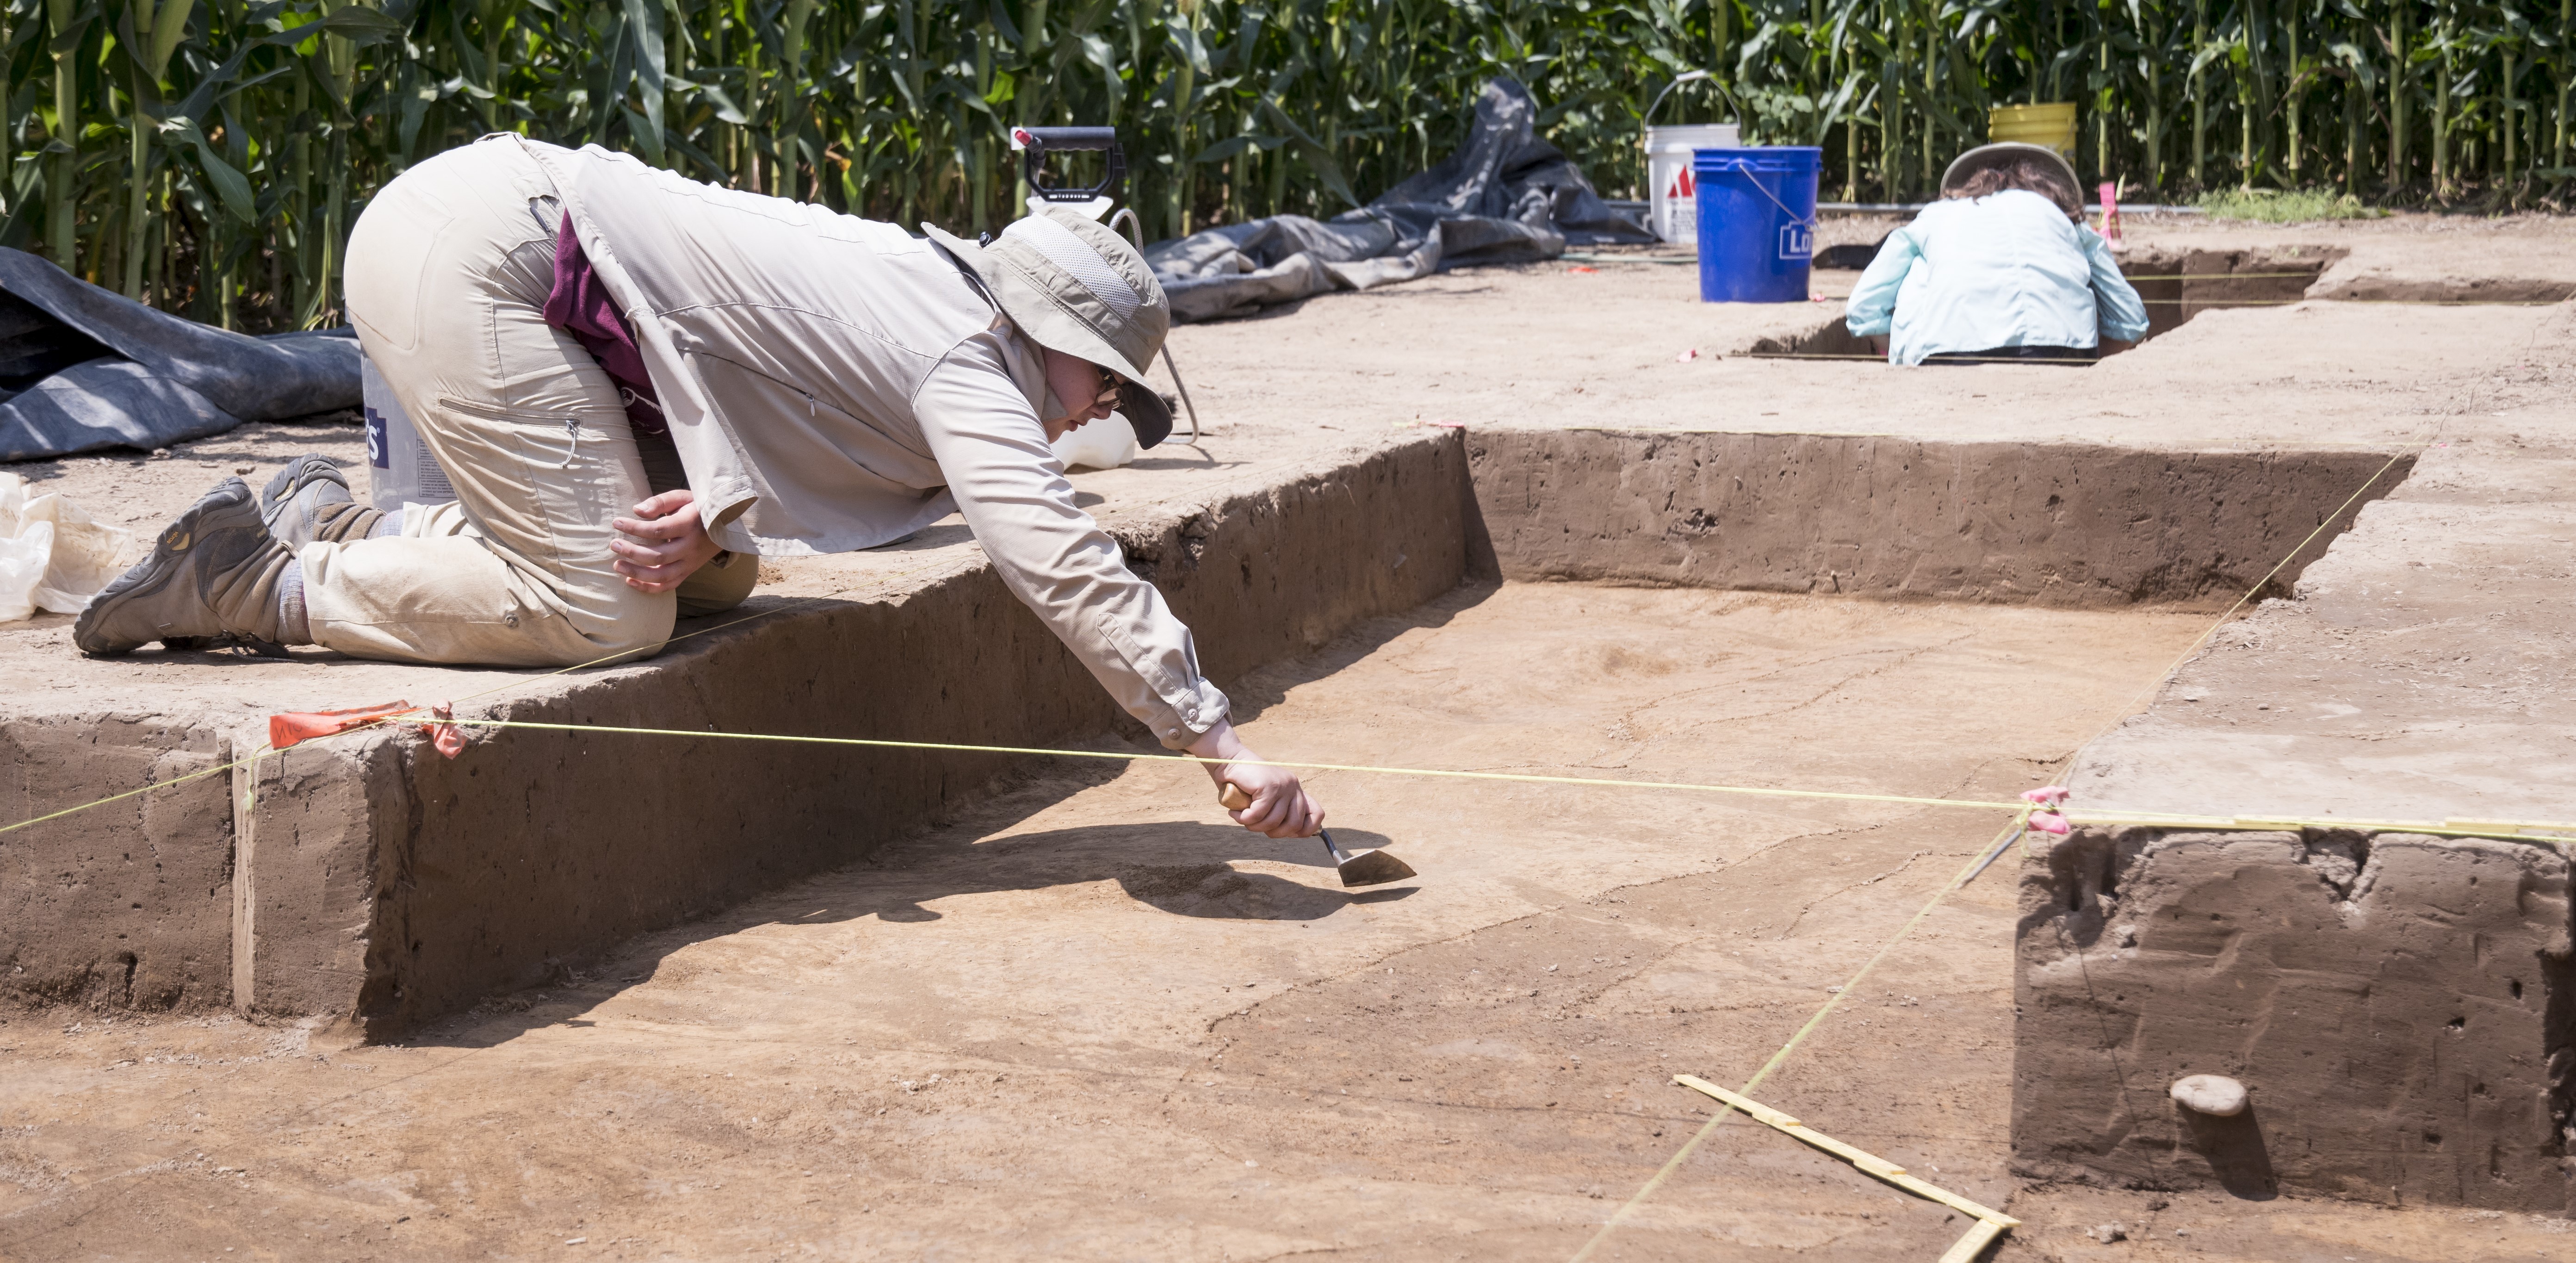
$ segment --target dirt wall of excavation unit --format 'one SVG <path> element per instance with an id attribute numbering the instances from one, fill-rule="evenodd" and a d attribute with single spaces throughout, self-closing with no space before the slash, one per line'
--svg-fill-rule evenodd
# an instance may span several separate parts
<path id="1" fill-rule="evenodd" d="M 1025 764 L 997 756 L 522 730 L 480 737 L 450 762 L 412 730 L 330 741 L 0 838 L 0 999 L 14 1005 L 341 1018 L 376 1039 L 580 965 L 634 934 L 684 921 L 931 825 Z M 2028 869 L 2023 926 L 2015 1148 L 2026 1175 L 2166 1186 L 2198 1183 L 2563 1210 L 2572 1026 L 2566 862 L 2543 847 L 2395 837 L 2080 835 Z M 1473 579 L 1562 580 L 2106 608 L 2146 603 L 2222 608 L 2323 525 L 2275 580 L 2285 589 L 2340 531 L 2385 451 L 2163 452 L 2081 445 L 1748 434 L 1501 430 L 1424 433 L 1198 506 L 1111 518 L 1130 560 L 1196 629 L 1209 676 L 1223 683 Z M 990 570 L 981 564 L 879 601 L 817 603 L 691 639 L 648 664 L 543 682 L 488 717 L 549 723 L 1043 746 L 1134 728 Z M 236 721 L 170 715 L 13 713 L 0 717 L 0 801 L 18 818 L 220 765 L 260 740 Z M 2216 1127 L 2178 1114 L 2163 1089 L 2177 1074 L 2234 1073 L 2255 1086 L 2255 1110 Z"/>
<path id="2" fill-rule="evenodd" d="M 2468 1205 L 2563 1216 L 2576 1212 L 2568 1155 L 2576 1050 L 2576 983 L 2567 856 L 2550 844 L 2319 831 L 2200 833 L 2134 830 L 2076 833 L 2024 868 L 2019 929 L 2013 1151 L 2017 1174 L 2146 1188 L 2222 1187 L 2243 1197 L 2268 1197 L 2290 1187 L 2388 1203 Z M 2168 1085 L 2193 1074 L 2224 1074 L 2248 1086 L 2249 1107 L 2228 1118 L 2199 1114 L 2170 1099 Z"/>

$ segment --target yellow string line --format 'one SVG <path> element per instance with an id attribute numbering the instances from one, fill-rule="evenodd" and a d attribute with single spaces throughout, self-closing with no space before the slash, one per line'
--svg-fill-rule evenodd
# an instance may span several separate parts
<path id="1" fill-rule="evenodd" d="M 746 740 L 977 753 L 1214 764 L 1223 762 L 1191 756 L 1072 750 L 1057 748 L 716 732 L 598 725 L 549 724 L 525 721 L 409 719 L 427 709 L 417 707 L 346 730 L 354 732 L 393 722 L 452 723 L 462 726 Z M 1676 789 L 1747 796 L 2013 811 L 2023 804 L 1896 795 L 1505 773 L 1278 761 L 1276 765 L 1311 770 L 1635 789 Z M 2509 828 L 2462 822 L 2374 822 L 2265 816 L 2243 824 L 2244 818 L 2141 812 L 2065 812 L 2074 824 L 2159 823 L 2213 831 L 2305 827 L 2337 829 L 2382 828 L 2439 836 L 2524 837 L 2524 827 L 2576 833 L 2576 826 L 2534 822 Z M 2407 453 L 2394 455 L 2147 686 L 2122 707 L 2122 712 L 2162 681 Z M 2 827 L 2 834 L 251 762 L 267 752 L 266 748 L 228 764 Z M 667 644 L 835 598 L 862 585 L 853 584 L 826 595 L 804 598 L 672 638 Z M 632 655 L 628 651 L 536 676 L 521 677 L 455 700 L 468 701 Z M 887 584 L 929 567 L 925 565 L 883 579 Z"/>
<path id="2" fill-rule="evenodd" d="M 2137 699 L 2158 686 L 2250 599 L 2336 520 L 2390 468 L 2408 453 L 2400 451 L 2373 473 L 2334 513 L 2329 515 L 2260 580 L 2214 621 L 2177 659 L 2119 710 L 2113 719 L 2084 744 L 2096 739 L 2124 716 Z M 1602 1227 L 1574 1257 L 1574 1263 L 1581 1263 L 1640 1205 L 1658 1189 L 1690 1154 L 1704 1141 L 1734 1108 L 1729 1103 L 1716 1114 L 1626 1203 Z M 1985 851 L 1972 857 L 1957 879 L 1941 891 L 1881 949 L 1862 970 L 1863 975 L 1953 890 L 1983 870 L 1984 866 L 2026 828 L 2030 810 L 2025 807 Z M 1788 1053 L 1844 997 L 1851 993 L 1858 980 L 1858 975 L 1837 992 L 1740 1091 L 1747 1096 L 1778 1066 Z M 2133 817 L 2162 817 L 2163 813 L 2127 813 Z M 2428 438 L 2414 450 L 2419 452 L 2432 441 Z M 2093 823 L 2091 813 L 2087 813 L 2083 822 Z M 2231 817 L 2229 828 L 2239 823 Z M 2567 847 L 2575 854 L 2576 847 Z"/>
<path id="3" fill-rule="evenodd" d="M 573 672 L 612 663 L 619 659 L 646 653 L 657 653 L 669 645 L 776 614 L 834 600 L 873 582 L 885 586 L 933 567 L 927 563 L 895 574 L 852 583 L 827 594 L 791 600 L 735 619 L 675 636 L 652 648 L 623 651 L 537 675 L 513 677 L 494 687 L 455 698 L 451 704 L 474 700 Z M 0 835 L 252 763 L 276 750 L 265 743 L 248 755 L 222 765 L 67 808 L 0 827 Z M 427 712 L 427 705 L 380 717 L 345 731 L 355 732 L 394 722 L 420 722 L 409 718 Z"/>
<path id="4" fill-rule="evenodd" d="M 1673 790 L 1807 800 L 1878 803 L 1938 808 L 2017 812 L 2032 809 L 2029 803 L 1700 783 L 1652 781 L 1264 759 L 1269 765 L 1304 770 L 1624 789 Z M 773 742 L 874 748 L 1192 764 L 1222 768 L 1228 760 L 1190 755 L 901 740 L 771 734 L 508 720 L 436 717 L 402 722 L 462 727 Z M 2129 824 L 2211 831 L 2275 831 L 2287 828 L 2351 829 L 2548 841 L 2523 831 L 2536 829 L 2576 834 L 2576 823 L 2476 821 L 2379 821 L 2247 815 L 2225 816 L 2115 809 L 2061 811 L 2070 824 L 2101 826 Z"/>
<path id="5" fill-rule="evenodd" d="M 2255 598 L 2272 580 L 2345 513 L 2400 460 L 2429 449 L 2433 439 L 2427 436 L 2411 447 L 2395 453 L 2329 515 L 2202 632 L 2175 659 L 2113 713 L 2113 717 L 2078 747 L 2100 738 L 2131 714 L 2140 701 L 2161 686 L 2249 601 Z"/>
<path id="6" fill-rule="evenodd" d="M 1912 1175 L 1905 1167 L 1811 1128 L 1800 1119 L 1694 1076 L 1676 1074 L 1671 1081 L 1730 1105 L 1752 1119 L 1844 1161 L 1858 1169 L 1917 1196 L 1951 1207 L 1975 1219 L 1994 1222 L 2006 1227 L 2022 1226 L 2020 1220 Z"/>
<path id="7" fill-rule="evenodd" d="M 0 827 L 0 834 L 11 832 L 160 789 L 164 789 L 234 769 L 263 757 L 269 750 L 264 744 L 260 749 L 230 762 L 179 776 L 167 781 L 155 782 L 112 796 Z"/>
<path id="8" fill-rule="evenodd" d="M 1953 892 L 1963 886 L 1989 849 L 2006 845 L 2025 825 L 2032 806 L 2021 804 L 2013 819 L 2000 830 L 1989 848 L 1980 848 L 1959 871 L 1809 1018 L 1737 1092 L 1749 1097 L 1848 995 Z M 1582 1263 L 1649 1198 L 1653 1195 L 1735 1110 L 1733 1103 L 1721 1103 L 1721 1108 L 1624 1204 L 1603 1224 L 1570 1261 Z"/>
<path id="9" fill-rule="evenodd" d="M 881 739 L 788 735 L 481 719 L 430 719 L 409 722 L 473 727 L 762 741 L 974 753 L 1027 755 L 1224 766 L 1229 760 L 1186 755 Z M 1615 788 L 1682 789 L 1745 795 L 2016 811 L 2027 804 L 1912 796 L 1687 783 L 1418 768 L 1263 759 L 1268 765 L 1299 769 Z"/>

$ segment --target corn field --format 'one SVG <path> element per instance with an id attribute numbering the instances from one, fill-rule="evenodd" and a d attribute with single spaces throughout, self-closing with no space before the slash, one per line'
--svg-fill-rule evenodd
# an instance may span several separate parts
<path id="1" fill-rule="evenodd" d="M 1327 216 L 1359 203 L 1448 151 L 1480 84 L 1494 73 L 1519 77 L 1546 107 L 1541 127 L 1612 196 L 1640 197 L 1639 111 L 1681 72 L 1711 71 L 1671 96 L 1658 122 L 1743 120 L 1750 141 L 1824 145 L 1827 197 L 1898 202 L 1924 196 L 1951 155 L 1982 140 L 1990 105 L 2071 100 L 2081 107 L 2080 167 L 2155 200 L 2221 187 L 2332 187 L 2385 203 L 2562 206 L 2569 186 L 2570 0 L 2473 3 L 2445 0 L 1197 0 L 279 0 L 4 0 L 6 179 L 0 179 L 0 243 L 36 250 L 91 281 L 222 326 L 261 329 L 335 322 L 342 242 L 370 193 L 414 162 L 493 130 L 619 148 L 690 175 L 889 220 L 982 230 L 1008 221 L 1023 194 L 1004 130 L 1013 123 L 1114 123 L 1130 153 L 1129 197 L 1153 237 L 1285 210 Z"/>

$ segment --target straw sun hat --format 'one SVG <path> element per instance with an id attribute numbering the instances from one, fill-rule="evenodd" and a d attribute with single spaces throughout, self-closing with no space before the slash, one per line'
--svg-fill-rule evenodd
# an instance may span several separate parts
<path id="1" fill-rule="evenodd" d="M 1050 207 L 1012 223 L 986 244 L 960 238 L 925 223 L 924 232 L 974 273 L 1013 322 L 1039 345 L 1107 369 L 1122 378 L 1115 410 L 1129 422 L 1141 447 L 1151 448 L 1171 433 L 1171 407 L 1141 380 L 1165 340 L 1171 323 L 1168 299 L 1139 252 L 1115 231 L 1077 212 Z"/>
<path id="2" fill-rule="evenodd" d="M 2080 200 L 2083 186 L 2071 164 L 2056 149 L 2025 143 L 2005 142 L 1984 145 L 1967 151 L 1954 160 L 1944 172 L 1940 186 L 1943 193 L 1947 194 L 1961 187 L 1978 172 L 1987 168 L 2008 166 L 2022 159 L 2037 160 L 2063 178 L 2066 188 Z"/>

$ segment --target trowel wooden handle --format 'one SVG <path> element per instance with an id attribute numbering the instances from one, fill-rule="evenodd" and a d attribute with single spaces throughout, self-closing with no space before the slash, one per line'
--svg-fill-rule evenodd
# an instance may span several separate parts
<path id="1" fill-rule="evenodd" d="M 1247 809 L 1254 801 L 1241 788 L 1229 782 L 1224 784 L 1220 796 L 1220 804 L 1227 809 L 1237 811 Z"/>

